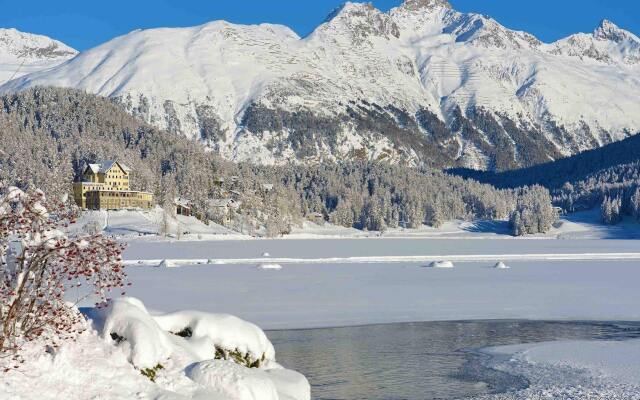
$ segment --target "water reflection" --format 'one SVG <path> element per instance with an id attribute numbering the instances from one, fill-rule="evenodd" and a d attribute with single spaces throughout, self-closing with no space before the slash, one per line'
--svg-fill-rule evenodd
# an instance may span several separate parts
<path id="1" fill-rule="evenodd" d="M 474 321 L 470 322 L 439 322 L 396 324 L 310 330 L 272 331 L 267 333 L 275 346 L 279 361 L 288 367 L 300 371 L 308 377 L 312 385 L 312 398 L 318 400 L 402 400 L 451 399 L 510 390 L 526 387 L 527 383 L 524 379 L 488 369 L 480 362 L 482 356 L 470 350 L 481 347 L 566 339 L 614 339 L 640 336 L 640 325 L 631 323 L 626 325 L 608 323 L 516 321 Z"/>

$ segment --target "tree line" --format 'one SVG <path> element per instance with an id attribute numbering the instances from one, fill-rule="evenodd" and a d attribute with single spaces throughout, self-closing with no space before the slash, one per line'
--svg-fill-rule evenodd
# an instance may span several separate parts
<path id="1" fill-rule="evenodd" d="M 69 193 L 71 180 L 81 175 L 85 163 L 105 159 L 118 159 L 132 168 L 132 188 L 153 191 L 161 205 L 170 206 L 176 196 L 189 199 L 199 214 L 215 220 L 217 216 L 210 200 L 228 196 L 237 197 L 240 205 L 231 217 L 231 227 L 246 232 L 253 232 L 263 226 L 269 235 L 285 234 L 306 218 L 315 217 L 343 226 L 377 231 L 398 227 L 416 228 L 424 224 L 438 226 L 447 220 L 500 219 L 512 218 L 514 235 L 547 230 L 553 215 L 547 212 L 551 206 L 549 192 L 540 187 L 521 189 L 502 189 L 428 168 L 413 168 L 381 162 L 351 162 L 263 166 L 229 162 L 188 139 L 157 129 L 131 116 L 110 100 L 75 90 L 55 88 L 35 88 L 16 94 L 3 95 L 0 99 L 0 142 L 0 180 L 22 188 L 40 188 L 51 196 L 61 196 Z"/>

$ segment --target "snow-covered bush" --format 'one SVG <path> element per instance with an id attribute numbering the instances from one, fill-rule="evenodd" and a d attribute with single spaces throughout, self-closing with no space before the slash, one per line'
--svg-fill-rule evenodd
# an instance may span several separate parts
<path id="1" fill-rule="evenodd" d="M 69 238 L 62 230 L 70 224 L 75 222 L 76 208 L 62 201 L 48 200 L 41 191 L 26 192 L 14 187 L 0 188 L 0 353 L 12 354 L 17 364 L 20 360 L 17 353 L 22 343 L 41 338 L 46 345 L 57 347 L 60 340 L 69 339 L 84 329 L 81 323 L 82 317 L 74 305 L 66 301 L 65 294 L 68 288 L 84 286 L 92 290 L 83 296 L 95 295 L 99 303 L 105 302 L 109 291 L 126 285 L 121 255 L 123 247 L 112 240 L 99 235 Z"/>
<path id="2" fill-rule="evenodd" d="M 107 306 L 99 310 L 100 321 L 102 325 L 102 330 L 106 340 L 113 340 L 120 344 L 128 346 L 129 352 L 129 361 L 135 366 L 142 369 L 153 368 L 167 359 L 172 353 L 172 344 L 170 339 L 148 312 L 142 302 L 133 298 L 123 297 L 110 302 Z"/>
<path id="3" fill-rule="evenodd" d="M 140 301 L 134 298 L 122 297 L 111 301 L 108 305 L 91 314 L 93 325 L 101 334 L 105 342 L 116 345 L 139 372 L 151 380 L 161 382 L 169 374 L 185 375 L 199 385 L 225 398 L 241 400 L 275 400 L 279 399 L 310 400 L 310 387 L 306 377 L 294 371 L 286 370 L 275 361 L 275 351 L 273 345 L 259 327 L 231 315 L 186 311 L 162 315 L 151 315 Z"/>
<path id="4" fill-rule="evenodd" d="M 274 347 L 260 328 L 251 323 L 227 314 L 215 314 L 191 311 L 184 311 L 160 316 L 154 316 L 155 320 L 164 331 L 176 333 L 189 332 L 190 334 L 185 338 L 194 353 L 201 359 L 218 359 L 229 360 L 248 367 L 259 367 L 271 361 L 275 361 L 275 352 Z"/>
<path id="5" fill-rule="evenodd" d="M 93 316 L 94 322 L 103 333 L 105 340 L 126 346 L 130 362 L 139 368 L 151 368 L 166 361 L 174 352 L 176 343 L 196 361 L 211 359 L 219 359 L 228 360 L 247 367 L 260 367 L 275 361 L 275 349 L 262 330 L 253 324 L 227 314 L 214 314 L 191 311 L 178 312 L 164 315 L 151 315 L 139 300 L 127 297 L 122 297 L 109 302 L 108 306 L 101 309 Z"/>

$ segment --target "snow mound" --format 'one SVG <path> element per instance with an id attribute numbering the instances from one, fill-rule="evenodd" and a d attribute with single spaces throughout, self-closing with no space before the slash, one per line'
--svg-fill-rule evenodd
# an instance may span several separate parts
<path id="1" fill-rule="evenodd" d="M 186 371 L 187 376 L 197 383 L 217 391 L 226 398 L 237 400 L 280 400 L 275 385 L 265 372 L 261 370 L 246 368 L 229 361 L 215 360 L 208 360 L 191 365 Z"/>
<path id="2" fill-rule="evenodd" d="M 428 268 L 454 268 L 454 266 L 453 262 L 449 261 L 433 261 L 435 262 L 431 262 L 428 266 Z"/>
<path id="3" fill-rule="evenodd" d="M 495 270 L 496 269 L 510 269 L 509 265 L 508 267 L 504 262 L 499 262 L 494 265 Z"/>
<path id="4" fill-rule="evenodd" d="M 97 398 L 120 400 L 139 398 L 151 399 L 288 400 L 310 400 L 310 385 L 304 376 L 296 372 L 287 370 L 275 362 L 275 352 L 273 346 L 261 329 L 250 323 L 229 315 L 194 312 L 181 312 L 164 315 L 151 315 L 142 302 L 134 298 L 123 297 L 109 302 L 106 307 L 98 309 L 84 309 L 83 313 L 91 319 L 91 326 L 74 341 L 64 342 L 59 350 L 52 354 L 42 351 L 42 347 L 34 341 L 26 347 L 24 370 L 30 373 L 18 371 L 3 377 L 0 398 L 23 399 L 74 399 Z M 154 381 L 142 372 L 146 369 L 153 369 L 157 374 Z"/>
<path id="5" fill-rule="evenodd" d="M 110 342 L 114 340 L 123 345 L 129 353 L 128 360 L 135 366 L 139 368 L 151 368 L 162 362 L 171 356 L 173 349 L 172 343 L 143 305 L 138 299 L 124 297 L 110 302 L 108 306 L 97 314 L 103 318 L 102 334 L 105 340 Z"/>
<path id="6" fill-rule="evenodd" d="M 270 253 L 266 252 L 265 251 L 262 255 L 262 257 L 270 257 Z"/>
<path id="7" fill-rule="evenodd" d="M 164 331 L 173 332 L 185 331 L 188 327 L 191 336 L 184 338 L 191 345 L 190 350 L 198 359 L 203 360 L 214 358 L 215 354 L 215 347 L 231 350 L 250 355 L 255 360 L 275 361 L 275 349 L 262 330 L 254 324 L 233 316 L 225 314 L 214 314 L 191 311 L 185 311 L 154 317 L 155 320 Z"/>
<path id="8" fill-rule="evenodd" d="M 303 400 L 310 400 L 310 385 L 305 376 L 293 370 L 281 369 L 266 370 L 266 372 L 271 379 L 276 385 L 280 400 L 294 399 Z"/>
<path id="9" fill-rule="evenodd" d="M 175 268 L 178 266 L 173 261 L 164 259 L 166 260 L 162 260 L 158 266 L 160 268 Z"/>
<path id="10" fill-rule="evenodd" d="M 231 351 L 242 355 L 252 362 L 259 361 L 256 365 L 261 366 L 275 364 L 275 349 L 261 329 L 254 324 L 226 314 L 214 314 L 191 311 L 152 316 L 138 299 L 123 297 L 110 302 L 108 306 L 97 313 L 96 326 L 102 325 L 102 335 L 106 341 L 115 341 L 124 348 L 131 363 L 138 368 L 151 368 L 177 354 L 191 362 L 217 358 L 217 350 Z"/>
<path id="11" fill-rule="evenodd" d="M 264 263 L 258 265 L 258 268 L 264 270 L 281 270 L 282 268 L 283 267 L 279 264 L 273 263 Z"/>

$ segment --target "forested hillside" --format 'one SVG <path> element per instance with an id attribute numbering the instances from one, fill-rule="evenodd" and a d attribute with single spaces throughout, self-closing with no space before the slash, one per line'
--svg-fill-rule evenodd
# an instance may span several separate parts
<path id="1" fill-rule="evenodd" d="M 621 214 L 626 214 L 640 217 L 640 141 L 639 134 L 619 142 L 614 143 L 567 158 L 533 167 L 497 173 L 459 169 L 448 171 L 462 177 L 473 179 L 502 188 L 511 188 L 536 184 L 544 186 L 551 191 L 553 202 L 568 212 L 583 210 L 601 206 L 603 210 L 603 223 L 619 223 Z"/>
<path id="2" fill-rule="evenodd" d="M 637 162 L 640 158 L 640 135 L 635 135 L 621 141 L 609 144 L 599 148 L 583 152 L 574 156 L 564 158 L 532 167 L 501 172 L 478 171 L 469 169 L 453 169 L 449 171 L 453 174 L 491 184 L 497 187 L 506 188 L 537 184 L 553 189 L 561 187 L 566 182 L 576 182 L 582 180 L 595 173 L 612 167 Z"/>
<path id="3" fill-rule="evenodd" d="M 226 196 L 235 196 L 241 205 L 230 224 L 240 230 L 251 230 L 258 226 L 267 226 L 271 234 L 285 233 L 304 218 L 318 215 L 339 225 L 378 230 L 399 226 L 417 227 L 423 223 L 435 225 L 450 219 L 489 219 L 509 217 L 523 199 L 535 203 L 549 203 L 545 196 L 522 196 L 520 190 L 497 190 L 491 186 L 428 169 L 419 169 L 368 162 L 329 163 L 270 167 L 228 162 L 194 142 L 155 128 L 131 116 L 110 100 L 75 90 L 48 88 L 38 88 L 1 97 L 0 130 L 0 180 L 6 184 L 38 187 L 53 195 L 62 195 L 70 192 L 70 184 L 81 172 L 85 162 L 104 159 L 119 159 L 133 169 L 132 184 L 134 188 L 154 191 L 160 204 L 168 204 L 178 195 L 191 200 L 200 214 L 216 219 L 210 201 Z M 265 184 L 272 186 L 271 190 L 262 190 Z"/>

